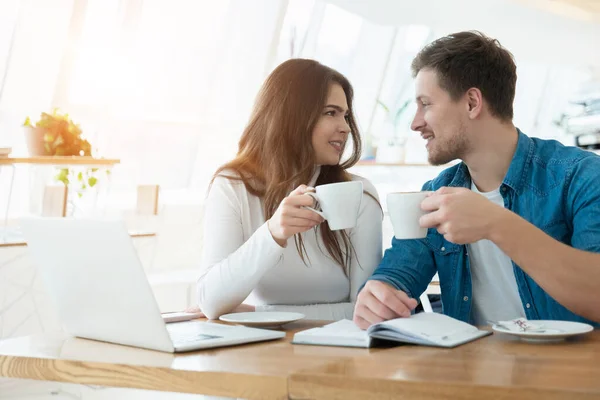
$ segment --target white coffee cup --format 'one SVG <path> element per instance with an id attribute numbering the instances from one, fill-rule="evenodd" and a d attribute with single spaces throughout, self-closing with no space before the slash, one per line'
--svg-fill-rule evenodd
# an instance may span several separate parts
<path id="1" fill-rule="evenodd" d="M 422 210 L 420 206 L 421 202 L 428 196 L 429 191 L 421 192 L 401 192 L 389 193 L 387 196 L 387 207 L 394 232 L 395 239 L 412 239 L 425 238 L 427 235 L 427 228 L 422 228 L 419 223 L 420 217 L 428 213 Z"/>
<path id="2" fill-rule="evenodd" d="M 316 200 L 317 204 L 315 208 L 305 207 L 304 208 L 314 211 L 328 221 L 329 228 L 332 230 L 338 230 L 351 228 L 356 225 L 363 194 L 363 185 L 361 181 L 351 181 L 349 182 L 344 182 L 320 185 L 315 188 L 315 193 L 310 192 L 306 194 L 312 197 Z"/>

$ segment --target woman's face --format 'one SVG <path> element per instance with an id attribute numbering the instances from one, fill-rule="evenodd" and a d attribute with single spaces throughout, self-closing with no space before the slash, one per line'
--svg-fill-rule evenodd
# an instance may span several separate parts
<path id="1" fill-rule="evenodd" d="M 317 122 L 312 134 L 312 145 L 315 153 L 315 157 L 317 165 L 337 165 L 343 153 L 350 130 L 348 123 L 348 114 L 349 112 L 345 93 L 341 85 L 334 83 L 330 85 L 326 103 L 320 117 Z"/>

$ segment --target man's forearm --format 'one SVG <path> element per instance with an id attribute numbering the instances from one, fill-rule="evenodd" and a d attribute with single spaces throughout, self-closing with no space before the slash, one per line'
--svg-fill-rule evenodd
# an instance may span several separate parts
<path id="1" fill-rule="evenodd" d="M 556 300 L 571 311 L 586 318 L 600 322 L 600 254 L 588 252 L 573 248 L 554 239 L 519 216 L 507 210 L 502 213 L 490 230 L 489 239 L 493 242 L 541 286 L 547 292 Z"/>

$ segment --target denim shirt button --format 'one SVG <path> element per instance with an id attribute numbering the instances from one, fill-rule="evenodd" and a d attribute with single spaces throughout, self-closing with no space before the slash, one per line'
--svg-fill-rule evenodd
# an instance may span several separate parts
<path id="1" fill-rule="evenodd" d="M 526 306 L 527 310 L 528 309 L 531 307 L 530 303 L 527 303 Z"/>
<path id="2" fill-rule="evenodd" d="M 469 300 L 469 297 L 468 296 L 464 296 L 463 299 L 465 302 Z"/>
<path id="3" fill-rule="evenodd" d="M 441 250 L 442 252 L 445 251 L 445 247 L 441 247 Z"/>

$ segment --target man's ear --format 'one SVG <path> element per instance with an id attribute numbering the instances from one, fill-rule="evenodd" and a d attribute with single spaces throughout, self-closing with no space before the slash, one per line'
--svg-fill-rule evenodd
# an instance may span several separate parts
<path id="1" fill-rule="evenodd" d="M 470 119 L 475 119 L 481 114 L 483 106 L 483 98 L 481 92 L 478 88 L 470 88 L 466 93 L 468 111 Z"/>

